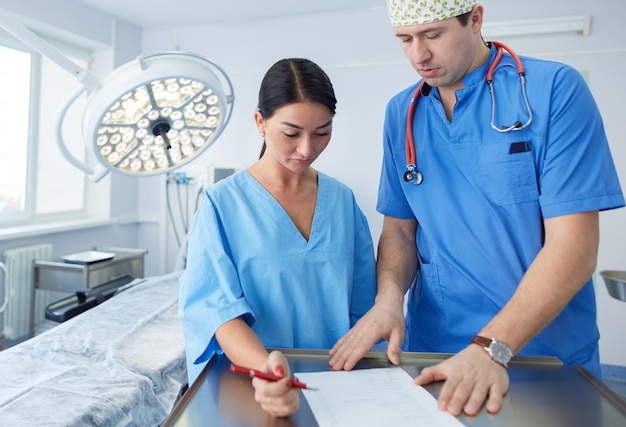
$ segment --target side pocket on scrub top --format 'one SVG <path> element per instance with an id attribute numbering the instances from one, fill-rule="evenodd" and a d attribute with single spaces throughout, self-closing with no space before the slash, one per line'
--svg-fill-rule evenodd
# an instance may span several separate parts
<path id="1" fill-rule="evenodd" d="M 406 325 L 410 328 L 409 335 L 413 330 L 420 337 L 420 341 L 436 337 L 445 326 L 447 321 L 447 317 L 439 277 L 438 266 L 431 264 L 421 264 L 421 268 L 416 281 L 410 289 L 407 307 L 411 312 L 410 320 Z"/>

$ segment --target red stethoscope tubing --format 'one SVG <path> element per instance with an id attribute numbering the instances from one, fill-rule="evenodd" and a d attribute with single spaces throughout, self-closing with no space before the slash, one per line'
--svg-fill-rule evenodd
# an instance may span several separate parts
<path id="1" fill-rule="evenodd" d="M 407 165 L 416 165 L 415 147 L 413 135 L 413 120 L 415 109 L 419 95 L 421 91 L 424 84 L 424 80 L 422 80 L 418 86 L 412 98 L 409 106 L 407 123 L 406 136 L 406 151 Z"/>
<path id="2" fill-rule="evenodd" d="M 491 42 L 497 49 L 496 56 L 493 61 L 488 70 L 486 79 L 488 82 L 493 80 L 493 73 L 496 67 L 499 63 L 502 56 L 504 50 L 508 52 L 514 60 L 516 64 L 517 68 L 518 74 L 523 75 L 525 74 L 525 69 L 518 55 L 510 48 L 506 45 L 500 42 L 493 41 Z"/>
<path id="3" fill-rule="evenodd" d="M 416 156 L 415 151 L 415 146 L 413 134 L 413 121 L 416 105 L 424 83 L 423 79 L 416 89 L 411 99 L 408 111 L 407 119 L 406 140 L 406 148 L 407 170 L 410 172 L 417 172 Z M 525 69 L 519 57 L 514 51 L 504 44 L 496 41 L 490 42 L 496 47 L 497 51 L 496 56 L 489 67 L 486 78 L 487 83 L 491 86 L 493 79 L 493 73 L 500 61 L 503 54 L 503 50 L 507 51 L 515 61 L 518 73 L 522 79 L 525 74 Z"/>

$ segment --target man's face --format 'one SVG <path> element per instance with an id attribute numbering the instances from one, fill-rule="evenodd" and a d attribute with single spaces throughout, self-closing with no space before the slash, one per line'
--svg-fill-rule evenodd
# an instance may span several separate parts
<path id="1" fill-rule="evenodd" d="M 477 24 L 471 17 L 468 25 L 463 26 L 458 18 L 454 17 L 433 23 L 395 27 L 394 30 L 405 54 L 411 64 L 430 86 L 442 88 L 458 89 L 462 87 L 461 78 L 481 64 L 476 49 L 475 37 L 479 36 L 481 18 Z"/>

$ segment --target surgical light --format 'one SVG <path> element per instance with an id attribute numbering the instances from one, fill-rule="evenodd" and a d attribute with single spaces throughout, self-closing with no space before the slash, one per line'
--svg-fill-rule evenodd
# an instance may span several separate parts
<path id="1" fill-rule="evenodd" d="M 79 67 L 53 47 L 0 10 L 0 26 L 30 47 L 76 76 L 83 86 L 62 105 L 57 116 L 57 143 L 65 158 L 97 182 L 111 170 L 133 176 L 155 175 L 180 167 L 196 158 L 215 142 L 230 119 L 234 101 L 233 87 L 226 73 L 214 62 L 198 54 L 176 51 L 141 56 L 119 67 L 100 81 L 88 71 Z M 82 129 L 87 148 L 99 163 L 93 167 L 74 157 L 64 145 L 62 127 L 66 113 L 80 95 L 90 91 L 83 117 Z"/>

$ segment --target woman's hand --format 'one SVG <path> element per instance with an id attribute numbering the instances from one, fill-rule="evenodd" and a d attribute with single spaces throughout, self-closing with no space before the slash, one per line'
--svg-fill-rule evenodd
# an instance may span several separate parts
<path id="1" fill-rule="evenodd" d="M 285 417 L 291 415 L 297 411 L 299 407 L 299 389 L 291 387 L 292 378 L 290 376 L 290 371 L 288 362 L 284 355 L 279 351 L 274 350 L 270 353 L 266 363 L 261 367 L 261 371 L 275 375 L 283 379 L 273 382 L 254 377 L 252 383 L 255 390 L 255 399 L 267 413 L 275 417 Z"/>

